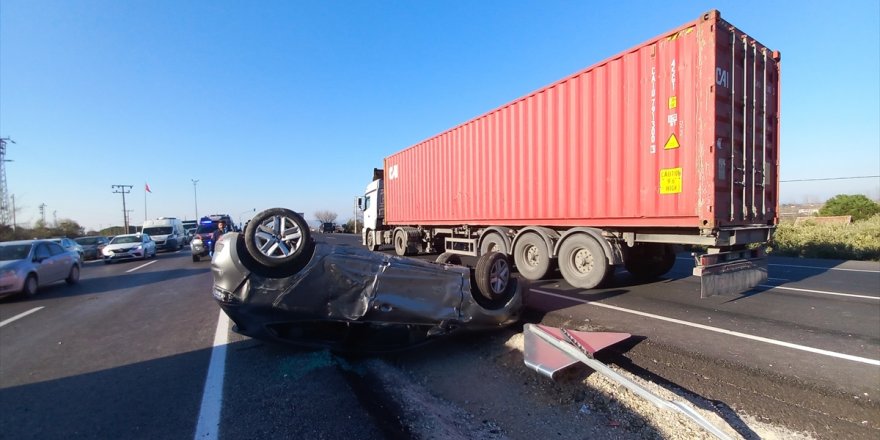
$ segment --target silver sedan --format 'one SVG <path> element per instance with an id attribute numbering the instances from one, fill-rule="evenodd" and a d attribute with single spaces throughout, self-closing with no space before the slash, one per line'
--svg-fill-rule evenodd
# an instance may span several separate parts
<path id="1" fill-rule="evenodd" d="M 80 276 L 80 258 L 77 252 L 66 250 L 54 242 L 43 240 L 26 240 L 0 243 L 0 297 L 21 293 L 27 296 L 34 296 L 40 287 L 52 283 L 63 280 L 70 284 L 78 283 Z"/>

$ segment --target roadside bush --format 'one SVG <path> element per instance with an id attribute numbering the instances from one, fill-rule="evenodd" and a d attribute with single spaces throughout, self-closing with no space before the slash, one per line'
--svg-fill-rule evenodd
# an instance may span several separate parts
<path id="1" fill-rule="evenodd" d="M 812 258 L 849 259 L 858 260 L 880 260 L 880 215 L 875 215 L 869 219 L 848 224 L 817 224 L 809 221 L 799 225 L 788 223 L 780 224 L 768 249 L 773 255 Z"/>
<path id="2" fill-rule="evenodd" d="M 863 195 L 846 195 L 842 194 L 833 197 L 826 202 L 819 212 L 820 216 L 852 216 L 853 221 L 866 220 L 877 214 L 880 214 L 880 205 Z"/>

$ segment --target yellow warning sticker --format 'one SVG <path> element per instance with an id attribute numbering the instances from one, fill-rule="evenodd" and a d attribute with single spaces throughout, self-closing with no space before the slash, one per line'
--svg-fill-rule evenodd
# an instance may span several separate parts
<path id="1" fill-rule="evenodd" d="M 663 169 L 660 170 L 660 194 L 674 194 L 682 192 L 682 168 Z"/>
<path id="2" fill-rule="evenodd" d="M 671 109 L 675 109 L 677 106 L 677 97 L 675 96 L 671 96 L 668 101 L 668 108 Z"/>
<path id="3" fill-rule="evenodd" d="M 680 147 L 680 145 L 674 133 L 672 133 L 668 139 L 663 148 L 667 150 L 671 149 L 675 149 Z"/>

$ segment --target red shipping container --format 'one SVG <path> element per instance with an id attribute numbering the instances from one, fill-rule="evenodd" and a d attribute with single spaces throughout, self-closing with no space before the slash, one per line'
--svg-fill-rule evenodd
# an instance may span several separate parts
<path id="1" fill-rule="evenodd" d="M 779 110 L 780 56 L 722 19 L 717 11 L 710 11 L 696 20 L 393 155 L 385 158 L 385 223 L 391 225 L 511 225 L 698 228 L 706 233 L 715 228 L 751 225 L 776 225 L 778 206 Z"/>

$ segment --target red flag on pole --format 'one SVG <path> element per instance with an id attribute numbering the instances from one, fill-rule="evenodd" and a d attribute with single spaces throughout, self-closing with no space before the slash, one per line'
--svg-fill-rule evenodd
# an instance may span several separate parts
<path id="1" fill-rule="evenodd" d="M 146 182 L 145 185 L 145 191 L 148 192 L 152 193 L 152 192 L 148 184 Z"/>

